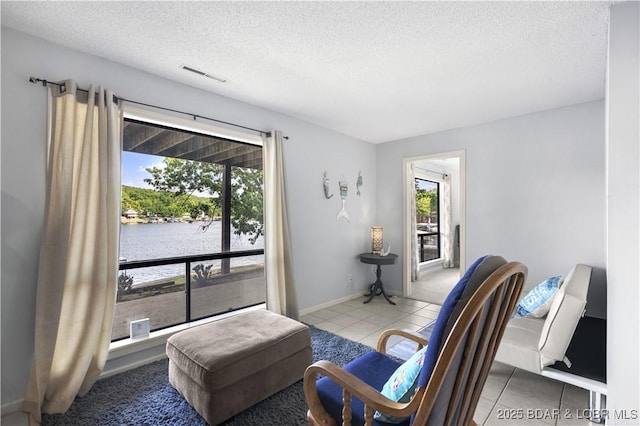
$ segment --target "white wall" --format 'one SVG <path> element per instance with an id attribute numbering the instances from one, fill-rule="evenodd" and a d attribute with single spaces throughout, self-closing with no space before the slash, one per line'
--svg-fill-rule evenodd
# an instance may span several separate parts
<path id="1" fill-rule="evenodd" d="M 281 129 L 289 139 L 285 143 L 287 190 L 299 305 L 303 309 L 353 294 L 354 290 L 346 283 L 349 272 L 362 287 L 369 280 L 367 268 L 358 261 L 357 254 L 368 249 L 369 227 L 375 220 L 376 146 L 277 113 L 173 82 L 95 57 L 68 50 L 12 30 L 2 28 L 2 79 L 1 238 L 2 406 L 23 398 L 32 359 L 36 278 L 40 234 L 44 211 L 45 189 L 45 153 L 46 89 L 28 82 L 30 75 L 53 81 L 74 78 L 82 88 L 91 83 L 100 84 L 113 90 L 117 95 L 134 100 L 194 113 L 259 129 Z M 337 180 L 344 174 L 351 184 L 347 205 L 351 223 L 335 220 L 340 206 L 339 194 L 327 201 L 323 196 L 322 179 L 325 169 L 332 180 L 334 194 L 338 194 Z M 355 180 L 361 170 L 364 182 L 361 198 L 355 195 Z"/>
<path id="2" fill-rule="evenodd" d="M 1 261 L 2 405 L 22 398 L 31 362 L 37 257 L 44 203 L 45 90 L 26 81 L 32 75 L 51 80 L 73 78 L 84 88 L 91 82 L 105 85 L 124 97 L 207 115 L 257 128 L 281 128 L 290 138 L 285 144 L 295 269 L 301 309 L 312 307 L 350 294 L 345 277 L 351 272 L 361 286 L 370 279 L 367 266 L 358 263 L 356 254 L 368 249 L 369 225 L 380 224 L 394 247 L 402 248 L 402 158 L 458 150 L 466 150 L 466 221 L 467 263 L 488 251 L 527 263 L 532 283 L 552 275 L 566 273 L 575 262 L 588 263 L 596 268 L 589 297 L 590 315 L 605 316 L 605 246 L 608 250 L 609 311 L 608 350 L 609 398 L 610 407 L 629 408 L 638 405 L 638 227 L 638 110 L 626 125 L 623 115 L 637 109 L 637 99 L 624 99 L 624 93 L 637 94 L 638 46 L 627 40 L 638 40 L 637 4 L 623 4 L 612 8 L 608 104 L 609 123 L 609 181 L 605 185 L 605 106 L 603 100 L 375 146 L 267 110 L 211 94 L 96 58 L 63 49 L 11 30 L 2 29 Z M 350 224 L 334 219 L 339 207 L 338 195 L 325 201 L 320 181 L 326 169 L 334 186 L 343 173 L 351 185 L 347 208 L 353 220 Z M 399 292 L 402 288 L 402 262 L 384 269 L 385 285 Z M 636 68 L 626 75 L 617 67 L 624 58 L 634 59 Z M 360 169 L 364 178 L 363 197 L 355 197 L 355 178 Z M 605 220 L 605 189 L 608 193 L 608 216 Z M 621 265 L 625 252 L 634 259 Z M 609 234 L 604 229 L 608 220 Z"/>
<path id="3" fill-rule="evenodd" d="M 608 172 L 607 193 L 607 216 L 608 224 L 607 247 L 607 280 L 609 284 L 607 333 L 608 343 L 607 371 L 608 389 L 607 407 L 613 414 L 608 424 L 638 424 L 638 418 L 623 420 L 616 413 L 631 414 L 631 410 L 640 410 L 640 346 L 639 342 L 640 270 L 640 102 L 640 5 L 635 1 L 612 7 L 610 19 L 607 89 L 607 168 Z"/>
<path id="4" fill-rule="evenodd" d="M 385 228 L 385 238 L 393 238 L 392 247 L 402 247 L 402 158 L 464 149 L 466 157 L 466 230 L 466 264 L 487 253 L 498 254 L 510 260 L 522 260 L 529 268 L 529 286 L 555 275 L 565 275 L 575 263 L 585 263 L 595 268 L 589 296 L 589 315 L 602 317 L 606 316 L 605 253 L 605 170 L 604 101 L 587 103 L 508 119 L 477 126 L 452 130 L 378 145 L 377 161 L 378 181 L 377 213 L 379 222 Z M 402 289 L 402 261 L 385 271 L 385 284 L 397 291 Z"/>

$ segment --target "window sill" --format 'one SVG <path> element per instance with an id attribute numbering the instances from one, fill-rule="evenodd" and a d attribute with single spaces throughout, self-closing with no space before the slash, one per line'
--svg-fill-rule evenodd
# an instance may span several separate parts
<path id="1" fill-rule="evenodd" d="M 121 340 L 111 343 L 109 347 L 109 352 L 107 360 L 112 360 L 162 345 L 166 344 L 167 339 L 173 335 L 179 332 L 196 326 L 213 322 L 226 318 L 234 316 L 244 312 L 261 309 L 266 309 L 266 303 L 227 313 L 221 314 L 213 317 L 195 321 L 187 324 L 183 324 L 150 333 L 149 336 L 131 339 L 131 338 Z"/>
<path id="2" fill-rule="evenodd" d="M 439 265 L 443 263 L 443 258 L 436 258 L 438 259 L 434 259 L 427 261 L 419 263 L 419 267 L 425 269 L 432 268 Z"/>

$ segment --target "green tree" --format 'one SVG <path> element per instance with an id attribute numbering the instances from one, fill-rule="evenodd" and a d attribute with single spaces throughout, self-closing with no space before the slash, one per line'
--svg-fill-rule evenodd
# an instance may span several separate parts
<path id="1" fill-rule="evenodd" d="M 437 212 L 437 194 L 435 189 L 430 190 L 420 189 L 416 183 L 416 214 L 418 222 L 427 222 L 432 213 Z"/>
<path id="2" fill-rule="evenodd" d="M 236 235 L 245 234 L 249 236 L 249 241 L 254 244 L 259 236 L 263 234 L 264 230 L 263 225 L 263 175 L 262 170 L 249 169 L 236 167 L 232 167 L 232 205 L 231 203 L 232 215 L 231 222 L 235 230 Z"/>
<path id="3" fill-rule="evenodd" d="M 129 191 L 125 191 L 123 186 L 122 197 L 121 196 L 122 201 L 121 210 L 123 213 L 130 209 L 133 209 L 140 213 L 142 212 L 142 209 L 139 204 L 137 200 L 133 200 Z"/>
<path id="4" fill-rule="evenodd" d="M 172 158 L 165 158 L 163 168 L 155 167 L 145 169 L 153 176 L 144 180 L 158 191 L 164 192 L 173 196 L 175 200 L 174 206 L 182 208 L 193 216 L 201 212 L 212 217 L 211 213 L 221 211 L 223 176 L 223 166 L 219 164 L 208 163 Z M 262 200 L 263 184 L 263 174 L 261 170 L 246 169 L 232 166 L 231 181 L 231 221 L 236 235 L 247 234 L 252 245 L 263 232 L 263 204 Z M 193 193 L 207 193 L 211 195 L 206 204 L 194 198 Z M 203 230 L 208 228 L 204 225 Z"/>
<path id="5" fill-rule="evenodd" d="M 135 209 L 140 216 L 152 216 L 154 215 L 166 217 L 172 216 L 179 217 L 188 212 L 194 219 L 201 214 L 211 216 L 220 215 L 220 211 L 215 209 L 209 197 L 190 196 L 185 202 L 185 197 L 179 196 L 172 192 L 143 188 L 134 187 L 122 185 L 122 215 L 130 208 Z"/>

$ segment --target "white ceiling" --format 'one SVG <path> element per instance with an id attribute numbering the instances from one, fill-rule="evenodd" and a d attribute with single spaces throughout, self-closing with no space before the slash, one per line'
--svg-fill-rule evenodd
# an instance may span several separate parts
<path id="1" fill-rule="evenodd" d="M 2 25 L 157 75 L 292 116 L 373 143 L 383 142 L 604 98 L 609 6 L 613 1 L 573 2 L 256 2 L 19 2 L 1 1 Z M 230 80 L 225 84 L 181 70 L 182 63 Z"/>

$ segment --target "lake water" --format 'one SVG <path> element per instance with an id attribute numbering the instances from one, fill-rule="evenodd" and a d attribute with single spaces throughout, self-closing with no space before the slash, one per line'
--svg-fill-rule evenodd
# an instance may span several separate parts
<path id="1" fill-rule="evenodd" d="M 122 224 L 120 230 L 120 257 L 128 261 L 139 260 L 145 260 L 192 255 L 207 254 L 221 252 L 221 222 L 215 220 L 204 233 L 202 229 L 206 222 L 181 223 Z M 185 269 L 184 264 L 178 264 L 147 268 L 143 268 L 127 270 L 127 275 L 133 276 L 134 284 L 164 278 L 184 275 Z M 253 246 L 245 235 L 239 236 L 232 233 L 231 240 L 231 251 L 264 248 L 264 243 L 262 235 Z M 263 255 L 231 259 L 231 267 L 263 262 Z M 219 266 L 221 261 L 211 261 L 205 263 Z"/>

